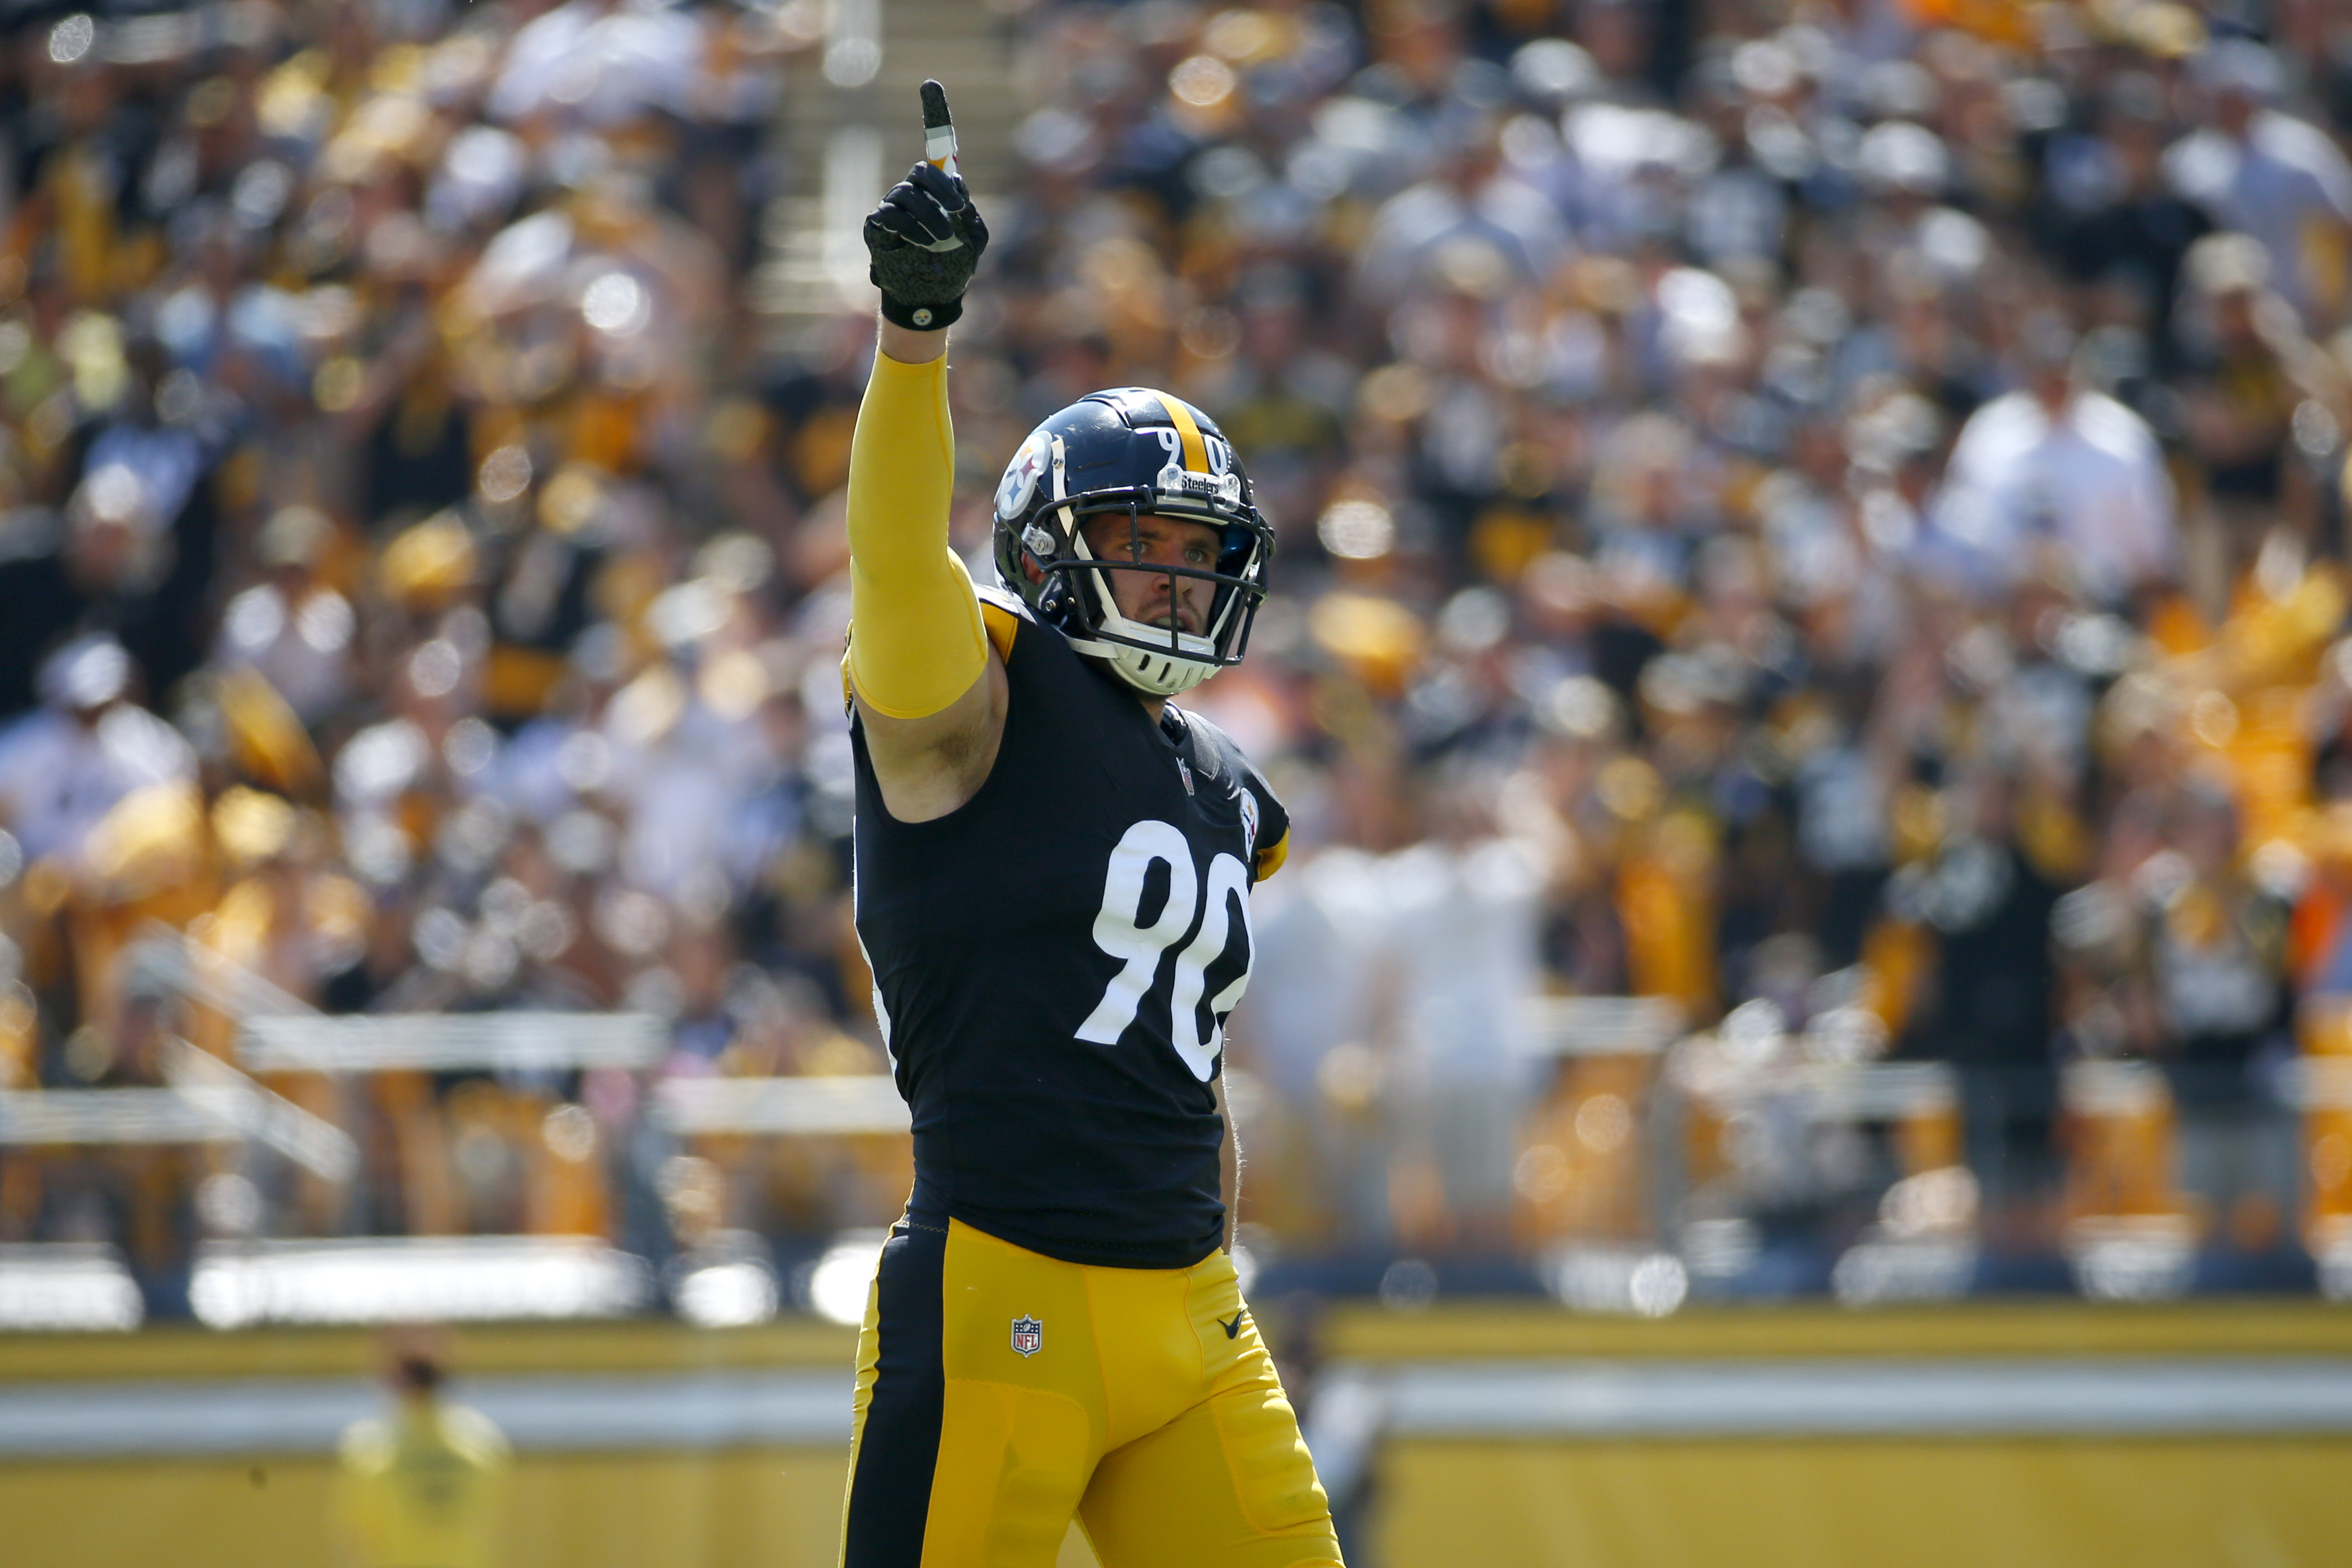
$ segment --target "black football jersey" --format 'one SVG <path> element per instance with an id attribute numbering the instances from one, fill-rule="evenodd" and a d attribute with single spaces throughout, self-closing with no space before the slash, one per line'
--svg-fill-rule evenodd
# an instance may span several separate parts
<path id="1" fill-rule="evenodd" d="M 1223 1233 L 1218 1159 L 1223 1131 L 1209 1084 L 1220 1070 L 1223 1021 L 1247 985 L 1253 953 L 1248 897 L 1260 866 L 1278 863 L 1288 819 L 1266 784 L 1222 731 L 1171 704 L 1156 724 L 1131 689 L 1079 655 L 1010 595 L 982 590 L 1010 688 L 1004 734 L 989 778 L 964 806 L 932 822 L 899 823 L 885 810 L 859 725 L 852 725 L 856 770 L 856 930 L 874 974 L 876 1005 L 900 1090 L 911 1107 L 917 1177 L 912 1217 L 941 1225 L 950 1216 L 997 1237 L 1069 1263 L 1185 1268 L 1217 1247 Z"/>

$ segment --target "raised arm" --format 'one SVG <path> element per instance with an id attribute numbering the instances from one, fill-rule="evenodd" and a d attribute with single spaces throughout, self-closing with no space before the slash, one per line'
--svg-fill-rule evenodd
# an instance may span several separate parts
<path id="1" fill-rule="evenodd" d="M 928 820 L 956 809 L 984 782 L 1002 733 L 1005 687 L 1001 662 L 991 649 L 969 576 L 947 539 L 953 476 L 953 438 L 946 395 L 946 338 L 988 236 L 960 178 L 952 174 L 952 132 L 937 83 L 924 84 L 929 158 L 891 191 L 866 225 L 873 279 L 882 291 L 880 349 L 860 412 L 852 447 L 847 526 L 852 556 L 852 632 L 845 668 L 886 805 L 900 820 Z"/>
<path id="2" fill-rule="evenodd" d="M 847 502 L 853 603 L 849 668 L 855 693 L 869 720 L 921 721 L 948 710 L 979 679 L 988 649 L 969 574 L 949 544 L 949 521 L 953 474 L 953 437 L 946 397 L 945 330 L 918 332 L 885 324 L 882 349 L 875 363 L 853 438 Z"/>

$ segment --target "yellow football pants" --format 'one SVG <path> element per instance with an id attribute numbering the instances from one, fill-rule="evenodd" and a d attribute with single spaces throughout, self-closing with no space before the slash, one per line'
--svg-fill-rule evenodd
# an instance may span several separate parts
<path id="1" fill-rule="evenodd" d="M 1136 1269 L 1063 1264 L 951 1221 L 945 1232 L 902 1223 L 886 1246 L 861 1334 L 850 1482 L 844 1510 L 845 1568 L 1051 1568 L 1074 1516 L 1106 1568 L 1336 1568 L 1341 1560 L 1324 1494 L 1272 1363 L 1245 1309 L 1230 1258 L 1220 1251 L 1188 1269 Z"/>

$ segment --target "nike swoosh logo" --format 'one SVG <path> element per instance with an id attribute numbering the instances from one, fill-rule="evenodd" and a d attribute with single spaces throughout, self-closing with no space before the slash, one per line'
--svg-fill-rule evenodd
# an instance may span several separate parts
<path id="1" fill-rule="evenodd" d="M 1245 1311 L 1236 1313 L 1235 1317 L 1229 1322 L 1218 1319 L 1219 1325 L 1224 1331 L 1227 1338 L 1231 1340 L 1236 1339 L 1239 1327 L 1246 1316 Z"/>

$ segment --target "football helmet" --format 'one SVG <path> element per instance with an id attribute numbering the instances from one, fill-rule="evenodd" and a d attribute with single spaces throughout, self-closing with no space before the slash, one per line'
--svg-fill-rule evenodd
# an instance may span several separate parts
<path id="1" fill-rule="evenodd" d="M 1095 393 L 1050 416 L 1026 437 L 1003 473 L 994 497 L 994 555 L 1001 581 L 1082 653 L 1104 660 L 1125 682 L 1149 696 L 1181 693 L 1243 657 L 1275 543 L 1271 528 L 1255 510 L 1250 482 L 1229 442 L 1209 416 L 1171 394 L 1131 386 Z M 1221 547 L 1213 567 L 1138 563 L 1092 550 L 1081 531 L 1085 520 L 1105 512 L 1125 515 L 1130 528 L 1142 514 L 1207 524 L 1219 531 Z M 1139 570 L 1167 576 L 1172 599 L 1178 576 L 1208 580 L 1215 591 L 1202 633 L 1129 621 L 1118 609 L 1109 573 Z"/>

